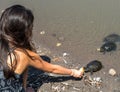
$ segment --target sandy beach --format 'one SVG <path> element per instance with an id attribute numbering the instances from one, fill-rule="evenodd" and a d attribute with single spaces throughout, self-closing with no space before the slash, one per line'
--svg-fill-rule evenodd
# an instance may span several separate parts
<path id="1" fill-rule="evenodd" d="M 116 42 L 117 46 L 117 47 L 116 51 L 108 52 L 104 54 L 97 51 L 97 48 L 101 47 L 103 43 L 103 39 L 107 36 L 111 34 L 115 34 L 120 35 L 120 1 L 118 0 L 5 0 L 1 0 L 0 3 L 0 12 L 9 6 L 10 6 L 14 4 L 20 4 L 25 6 L 31 9 L 33 12 L 35 16 L 34 26 L 33 33 L 33 42 L 34 42 L 37 49 L 37 52 L 41 55 L 46 55 L 51 58 L 51 63 L 62 65 L 69 68 L 74 68 L 79 69 L 79 68 L 84 66 L 91 61 L 96 60 L 97 60 L 101 61 L 104 67 L 100 71 L 96 72 L 92 75 L 89 73 L 84 74 L 94 79 L 95 78 L 100 78 L 101 82 L 97 87 L 95 83 L 91 85 L 85 85 L 84 80 L 82 79 L 75 79 L 68 76 L 59 76 L 55 75 L 51 76 L 51 75 L 47 73 L 43 73 L 37 74 L 41 83 L 38 83 L 36 80 L 36 85 L 39 85 L 38 90 L 39 88 L 38 92 L 120 92 L 120 56 L 119 58 L 120 52 L 120 42 Z M 114 76 L 109 74 L 109 69 L 113 69 L 116 73 Z"/>

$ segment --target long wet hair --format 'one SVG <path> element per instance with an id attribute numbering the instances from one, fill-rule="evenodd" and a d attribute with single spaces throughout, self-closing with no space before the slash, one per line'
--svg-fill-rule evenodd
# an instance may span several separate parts
<path id="1" fill-rule="evenodd" d="M 11 65 L 12 69 L 10 69 L 7 63 L 7 59 L 8 53 L 10 53 L 10 47 L 11 49 L 10 45 L 14 46 L 13 47 L 25 49 L 34 50 L 31 40 L 32 34 L 32 29 L 33 25 L 34 17 L 32 13 L 28 8 L 27 10 L 24 6 L 18 5 L 14 5 L 10 7 L 6 9 L 5 9 L 1 16 L 0 21 L 0 64 L 3 69 L 4 74 L 6 78 L 9 78 L 14 76 L 14 67 L 12 67 L 12 58 L 11 61 Z M 12 54 L 8 54 L 10 55 Z"/>

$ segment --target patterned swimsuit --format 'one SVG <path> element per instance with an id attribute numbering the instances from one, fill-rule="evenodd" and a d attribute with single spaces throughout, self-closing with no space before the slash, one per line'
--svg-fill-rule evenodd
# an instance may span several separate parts
<path id="1" fill-rule="evenodd" d="M 2 70 L 0 70 L 0 92 L 25 92 L 24 88 L 23 87 L 22 80 L 22 76 L 17 74 L 15 74 L 15 79 L 13 78 L 7 79 L 5 78 Z"/>

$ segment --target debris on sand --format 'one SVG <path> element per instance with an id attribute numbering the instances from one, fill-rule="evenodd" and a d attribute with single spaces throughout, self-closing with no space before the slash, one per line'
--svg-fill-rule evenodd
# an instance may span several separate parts
<path id="1" fill-rule="evenodd" d="M 62 61 L 66 64 L 67 64 L 67 60 L 63 57 L 55 57 L 51 60 L 54 62 Z"/>
<path id="2" fill-rule="evenodd" d="M 63 55 L 64 58 L 66 56 L 69 55 L 68 53 L 64 52 Z"/>
<path id="3" fill-rule="evenodd" d="M 111 76 L 115 76 L 117 74 L 115 69 L 111 68 L 110 70 L 109 68 L 109 73 Z"/>
<path id="4" fill-rule="evenodd" d="M 56 62 L 62 60 L 58 57 L 56 57 L 51 60 L 54 62 Z"/>
<path id="5" fill-rule="evenodd" d="M 102 84 L 102 78 L 100 77 L 93 77 L 93 78 L 90 76 L 84 76 L 83 80 L 84 80 L 85 85 L 92 86 L 99 88 L 101 88 Z"/>
<path id="6" fill-rule="evenodd" d="M 41 31 L 40 34 L 43 35 L 45 34 L 45 31 Z"/>
<path id="7" fill-rule="evenodd" d="M 56 43 L 57 48 L 58 47 L 62 45 L 62 43 Z"/>

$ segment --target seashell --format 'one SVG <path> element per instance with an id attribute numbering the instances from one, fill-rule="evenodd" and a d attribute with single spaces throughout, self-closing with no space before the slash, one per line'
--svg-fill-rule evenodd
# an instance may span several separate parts
<path id="1" fill-rule="evenodd" d="M 64 52 L 63 55 L 64 58 L 66 56 L 69 55 L 68 53 Z"/>
<path id="2" fill-rule="evenodd" d="M 116 73 L 115 69 L 112 68 L 109 70 L 109 74 L 113 76 L 117 75 L 116 74 Z"/>
<path id="3" fill-rule="evenodd" d="M 57 43 L 56 46 L 58 47 L 62 45 L 62 43 Z"/>

